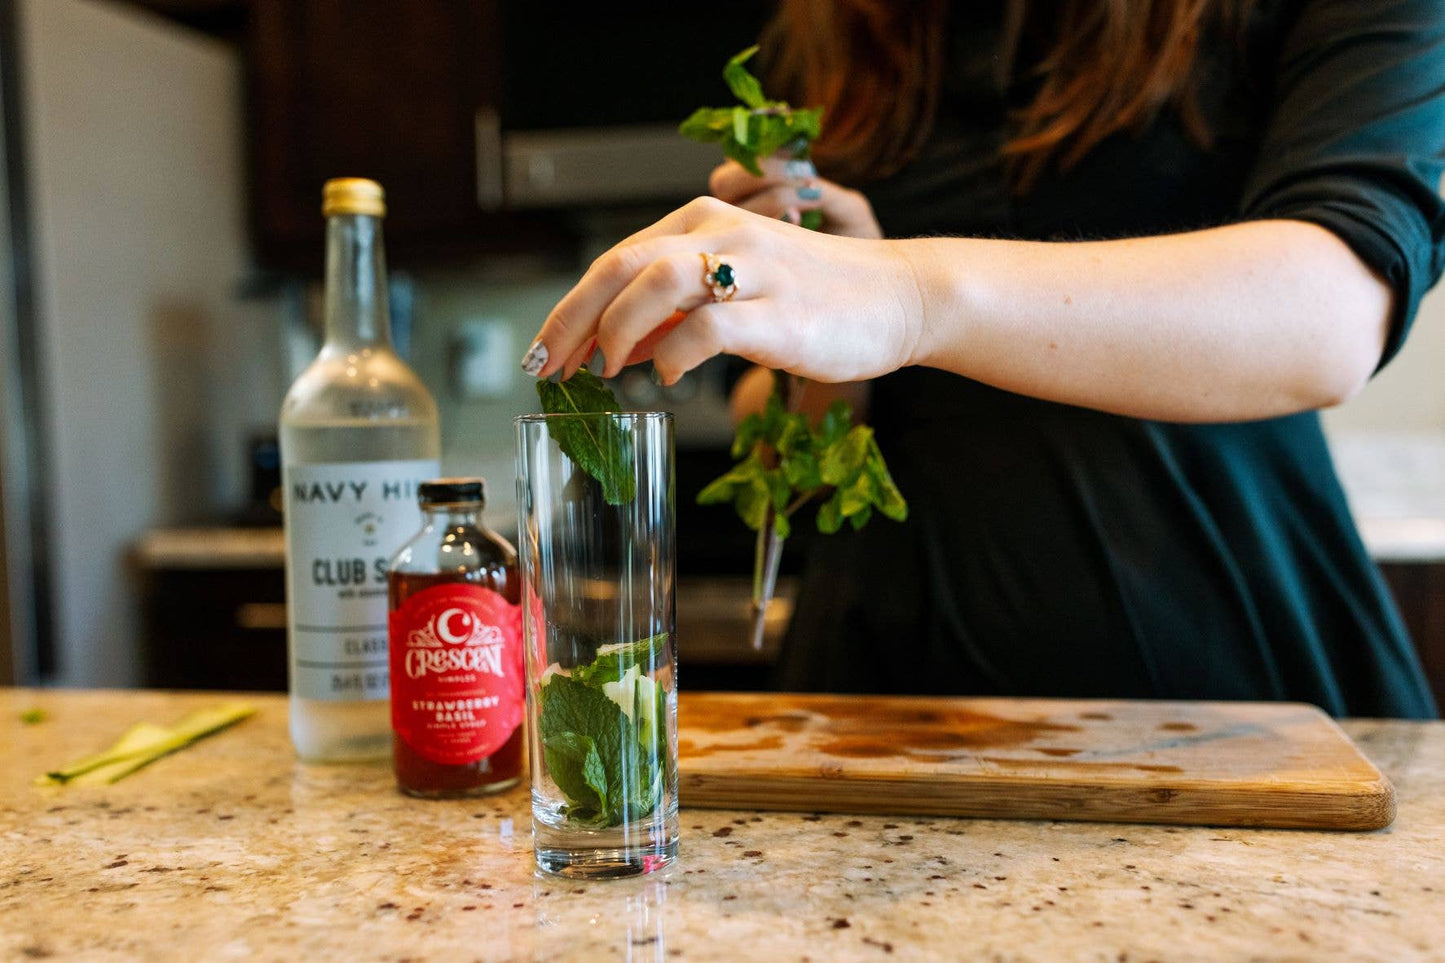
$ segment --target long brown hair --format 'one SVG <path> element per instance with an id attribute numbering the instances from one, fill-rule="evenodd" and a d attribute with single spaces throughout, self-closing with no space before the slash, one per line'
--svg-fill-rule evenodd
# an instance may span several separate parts
<path id="1" fill-rule="evenodd" d="M 999 63 L 1006 74 L 1035 77 L 1038 89 L 1031 102 L 1015 115 L 1012 135 L 1004 147 L 1018 189 L 1026 190 L 1051 161 L 1065 170 L 1110 134 L 1145 127 L 1165 105 L 1175 107 L 1192 138 L 1207 145 L 1210 137 L 1197 106 L 1194 75 L 1200 35 L 1211 26 L 1238 23 L 1252 0 L 1055 0 L 1039 10 L 1039 0 L 993 0 L 1004 4 L 1004 41 Z M 770 80 L 795 103 L 825 108 L 824 135 L 814 152 L 823 172 L 854 185 L 891 174 L 917 155 L 930 133 L 939 98 L 948 38 L 949 0 L 783 0 L 764 38 Z M 1031 64 L 1016 60 L 1024 35 L 1041 27 L 1046 29 L 1041 55 Z"/>

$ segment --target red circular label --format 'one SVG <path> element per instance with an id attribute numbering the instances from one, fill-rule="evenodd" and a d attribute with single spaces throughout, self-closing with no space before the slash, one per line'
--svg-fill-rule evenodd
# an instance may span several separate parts
<path id="1" fill-rule="evenodd" d="M 420 755 L 439 764 L 458 765 L 474 763 L 496 752 L 520 725 L 524 714 L 524 677 L 520 606 L 511 604 L 493 590 L 466 582 L 430 587 L 407 598 L 389 617 L 389 640 L 392 718 L 393 730 Z"/>

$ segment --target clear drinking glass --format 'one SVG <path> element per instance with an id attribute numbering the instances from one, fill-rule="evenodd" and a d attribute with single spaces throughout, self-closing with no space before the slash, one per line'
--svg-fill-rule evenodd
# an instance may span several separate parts
<path id="1" fill-rule="evenodd" d="M 561 875 L 596 878 L 635 875 L 663 868 L 676 857 L 678 832 L 674 609 L 675 555 L 673 427 L 670 413 L 523 415 L 516 420 L 519 452 L 518 505 L 535 855 L 540 870 Z"/>

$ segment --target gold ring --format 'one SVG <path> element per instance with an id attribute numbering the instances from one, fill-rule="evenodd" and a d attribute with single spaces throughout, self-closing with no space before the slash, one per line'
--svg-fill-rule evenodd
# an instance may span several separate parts
<path id="1" fill-rule="evenodd" d="M 712 300 L 716 303 L 730 301 L 736 295 L 737 288 L 734 270 L 731 265 L 721 261 L 715 254 L 701 253 L 704 264 L 703 283 L 710 289 Z"/>

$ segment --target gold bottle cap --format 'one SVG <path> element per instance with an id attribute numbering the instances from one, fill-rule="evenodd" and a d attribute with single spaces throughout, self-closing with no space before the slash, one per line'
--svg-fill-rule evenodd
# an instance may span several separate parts
<path id="1" fill-rule="evenodd" d="M 324 184 L 322 212 L 325 217 L 350 214 L 384 217 L 386 212 L 384 191 L 376 181 L 362 178 L 334 178 Z"/>

